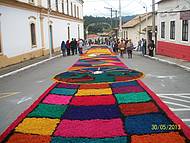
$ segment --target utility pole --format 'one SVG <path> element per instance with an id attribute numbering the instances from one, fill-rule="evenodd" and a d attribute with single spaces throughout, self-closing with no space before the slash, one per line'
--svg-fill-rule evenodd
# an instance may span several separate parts
<path id="1" fill-rule="evenodd" d="M 118 11 L 117 10 L 113 10 L 111 11 L 115 12 L 115 22 L 114 27 L 118 27 L 118 23 L 117 14 Z"/>
<path id="2" fill-rule="evenodd" d="M 113 28 L 112 21 L 112 15 L 113 9 L 108 7 L 104 7 L 105 9 L 109 9 L 111 12 L 111 28 Z"/>
<path id="3" fill-rule="evenodd" d="M 154 42 L 156 48 L 156 42 L 155 39 L 156 41 L 155 27 L 155 0 L 152 0 L 152 39 Z M 156 51 L 156 50 L 155 49 L 155 51 Z"/>
<path id="4" fill-rule="evenodd" d="M 145 33 L 146 41 L 146 51 L 148 49 L 148 43 L 149 39 L 148 32 L 148 16 L 147 5 L 144 3 L 145 6 L 142 7 L 145 8 L 146 12 L 146 35 Z M 144 52 L 146 53 L 148 52 Z"/>
<path id="5" fill-rule="evenodd" d="M 119 37 L 120 41 L 122 37 L 122 23 L 121 10 L 121 0 L 119 0 Z"/>

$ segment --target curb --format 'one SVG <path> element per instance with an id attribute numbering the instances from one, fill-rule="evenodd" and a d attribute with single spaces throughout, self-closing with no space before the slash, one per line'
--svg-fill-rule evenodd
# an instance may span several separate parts
<path id="1" fill-rule="evenodd" d="M 58 54 L 60 55 L 57 55 L 53 57 L 49 58 L 39 62 L 26 66 L 11 72 L 1 75 L 0 74 L 0 78 L 3 78 L 17 73 L 25 70 L 38 65 L 46 62 L 54 59 L 62 56 L 62 54 Z"/>
<path id="2" fill-rule="evenodd" d="M 155 60 L 166 63 L 173 65 L 175 65 L 179 67 L 184 69 L 185 70 L 190 72 L 190 67 L 189 67 L 182 65 L 178 64 L 174 62 L 162 59 L 155 57 L 151 57 L 147 55 L 144 55 L 144 57 L 145 57 Z"/>

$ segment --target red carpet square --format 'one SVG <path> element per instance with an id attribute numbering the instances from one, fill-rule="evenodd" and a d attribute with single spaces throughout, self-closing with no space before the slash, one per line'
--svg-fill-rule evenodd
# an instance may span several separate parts
<path id="1" fill-rule="evenodd" d="M 69 103 L 71 98 L 73 97 L 71 96 L 62 96 L 54 94 L 49 94 L 43 101 L 43 103 L 52 104 L 60 104 L 65 105 Z"/>
<path id="2" fill-rule="evenodd" d="M 73 98 L 70 104 L 72 105 L 79 106 L 86 106 L 101 105 L 112 105 L 116 103 L 114 102 L 116 102 L 114 97 L 112 96 L 114 95 L 109 95 L 105 96 L 81 96 L 83 97 L 77 96 L 73 97 Z"/>
<path id="3" fill-rule="evenodd" d="M 169 133 L 161 133 L 157 134 L 141 135 L 132 135 L 131 139 L 131 143 L 186 143 L 185 138 L 181 136 L 178 132 L 171 132 Z"/>
<path id="4" fill-rule="evenodd" d="M 153 102 L 148 102 L 146 103 L 137 103 L 127 104 L 123 104 L 119 105 L 119 107 L 121 111 L 125 116 L 134 115 L 143 114 L 145 113 L 158 112 L 158 108 L 156 106 Z"/>
<path id="5" fill-rule="evenodd" d="M 83 84 L 85 85 L 80 85 L 79 89 L 96 89 L 105 88 L 109 88 L 109 84 Z"/>
<path id="6" fill-rule="evenodd" d="M 26 134 L 15 133 L 8 139 L 7 143 L 49 143 L 51 141 L 51 137 L 49 136 L 36 135 Z"/>
<path id="7" fill-rule="evenodd" d="M 121 136 L 126 136 L 125 132 L 124 131 L 123 123 L 122 123 L 121 119 L 102 120 L 98 119 L 96 120 L 83 120 L 85 121 L 77 120 L 62 120 L 58 127 L 57 128 L 54 134 L 54 136 L 71 137 L 79 137 L 96 138 L 112 137 Z"/>

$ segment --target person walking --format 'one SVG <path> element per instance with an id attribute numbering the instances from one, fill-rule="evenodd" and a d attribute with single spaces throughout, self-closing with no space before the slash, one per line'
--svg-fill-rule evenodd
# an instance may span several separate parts
<path id="1" fill-rule="evenodd" d="M 61 45 L 61 49 L 63 57 L 66 56 L 66 51 L 67 47 L 66 46 L 65 41 L 62 41 Z"/>
<path id="2" fill-rule="evenodd" d="M 74 41 L 74 51 L 76 55 L 77 53 L 77 48 L 78 50 L 77 46 L 78 48 L 77 43 L 76 39 L 75 38 Z"/>
<path id="3" fill-rule="evenodd" d="M 118 47 L 118 44 L 116 40 L 114 42 L 113 48 L 113 52 L 117 53 L 118 49 L 117 51 Z"/>
<path id="4" fill-rule="evenodd" d="M 75 52 L 75 43 L 73 37 L 72 40 L 70 43 L 70 46 L 71 50 L 73 56 Z"/>
<path id="5" fill-rule="evenodd" d="M 82 39 L 81 39 L 79 40 L 78 41 L 78 50 L 80 55 L 83 54 L 83 50 L 82 52 L 83 48 L 83 44 L 84 46 Z"/>
<path id="6" fill-rule="evenodd" d="M 146 43 L 145 39 L 142 38 L 141 43 L 142 55 L 144 56 L 146 53 Z"/>
<path id="7" fill-rule="evenodd" d="M 149 56 L 153 57 L 154 55 L 154 47 L 155 49 L 154 41 L 153 40 L 149 40 L 148 48 L 149 50 Z"/>
<path id="8" fill-rule="evenodd" d="M 125 41 L 124 43 L 123 38 L 119 44 L 118 43 L 118 48 L 120 52 L 120 57 L 123 58 L 123 56 L 125 49 Z"/>
<path id="9" fill-rule="evenodd" d="M 131 58 L 132 60 L 132 52 L 133 48 L 133 44 L 131 40 L 132 39 L 129 39 L 127 45 L 127 49 L 126 47 L 128 55 L 128 59 L 130 59 Z"/>
<path id="10" fill-rule="evenodd" d="M 66 42 L 67 54 L 67 56 L 70 56 L 70 41 L 68 39 Z"/>

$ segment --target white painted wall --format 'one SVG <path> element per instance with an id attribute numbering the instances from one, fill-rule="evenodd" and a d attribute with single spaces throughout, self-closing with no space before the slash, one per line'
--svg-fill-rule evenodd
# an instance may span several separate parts
<path id="1" fill-rule="evenodd" d="M 190 20 L 188 21 L 189 27 L 188 31 L 189 41 L 182 41 L 182 20 L 180 20 L 180 13 L 178 12 L 176 13 L 158 13 L 158 40 L 161 41 L 169 42 L 173 43 L 186 45 L 190 45 Z M 159 3 L 158 6 L 158 12 L 169 11 L 171 11 L 190 10 L 190 3 L 186 2 L 188 1 L 180 0 L 171 0 L 173 1 L 168 1 Z M 175 21 L 175 40 L 170 39 L 170 21 Z M 165 22 L 165 38 L 161 38 L 161 22 Z"/>
<path id="2" fill-rule="evenodd" d="M 1 16 L 2 40 L 2 42 L 3 54 L 8 56 L 9 57 L 15 56 L 29 52 L 39 49 L 41 46 L 40 27 L 39 14 L 30 11 L 13 8 L 8 7 L 4 6 L 1 6 L 0 10 Z M 32 16 L 36 17 L 36 36 L 37 46 L 36 48 L 32 48 L 31 40 L 30 25 L 30 20 L 28 19 L 31 15 Z"/>
<path id="3" fill-rule="evenodd" d="M 74 21 L 63 20 L 54 18 L 50 18 L 51 22 L 52 20 L 53 36 L 53 43 L 54 48 L 56 48 L 60 46 L 62 40 L 67 41 L 68 39 L 68 25 L 70 28 L 70 39 L 71 37 L 70 41 L 73 37 L 74 38 L 78 39 L 78 25 L 80 25 L 80 38 L 84 38 L 84 36 L 83 31 L 84 31 L 83 27 L 83 23 Z M 45 47 L 48 48 L 49 46 L 49 40 L 47 18 L 45 18 L 44 21 L 44 25 L 45 41 Z"/>
<path id="4" fill-rule="evenodd" d="M 131 28 L 123 28 L 122 30 L 124 34 L 124 30 L 125 32 L 126 34 L 127 32 L 127 36 L 125 36 L 129 38 L 127 39 L 131 39 L 135 47 L 136 46 L 138 45 L 138 41 L 143 38 L 146 39 L 147 39 L 145 33 L 145 31 L 142 31 L 142 30 L 146 28 L 147 25 L 150 26 L 152 25 L 152 17 L 149 17 L 146 24 L 146 20 L 142 21 L 141 24 L 141 32 L 145 34 L 140 34 L 139 36 L 139 28 L 140 24 L 138 24 L 135 26 Z"/>
<path id="5" fill-rule="evenodd" d="M 10 7 L 6 6 L 0 6 L 1 20 L 1 27 L 2 45 L 3 55 L 10 57 L 18 56 L 19 55 L 41 49 L 42 47 L 41 31 L 40 22 L 40 13 L 30 11 L 30 10 L 15 8 Z M 65 19 L 57 17 L 54 17 L 50 16 L 50 20 L 52 21 L 53 35 L 53 48 L 61 47 L 60 46 L 62 40 L 66 41 L 68 39 L 67 37 L 68 33 L 67 29 L 68 23 L 70 27 L 70 37 L 78 39 L 78 24 L 80 27 L 80 38 L 84 38 L 84 34 L 83 23 L 82 21 L 74 20 L 66 18 Z M 32 16 L 36 18 L 35 22 L 36 26 L 36 38 L 37 46 L 36 48 L 32 48 L 31 39 L 30 22 L 34 20 L 33 18 L 31 19 L 28 18 Z M 43 26 L 44 34 L 45 48 L 49 48 L 49 31 L 48 24 L 47 15 L 44 15 Z M 44 1 L 42 4 L 45 5 Z"/>

